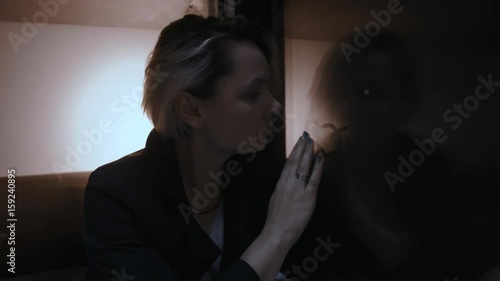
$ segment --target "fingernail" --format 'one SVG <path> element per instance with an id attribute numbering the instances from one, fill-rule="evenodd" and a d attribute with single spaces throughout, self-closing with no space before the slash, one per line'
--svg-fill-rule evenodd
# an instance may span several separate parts
<path id="1" fill-rule="evenodd" d="M 308 144 L 312 144 L 313 141 L 312 138 L 308 138 L 307 141 Z"/>
<path id="2" fill-rule="evenodd" d="M 315 162 L 318 163 L 321 161 L 322 157 L 321 153 L 318 153 L 315 157 Z"/>
<path id="3" fill-rule="evenodd" d="M 309 138 L 309 134 L 305 131 L 304 131 L 301 137 L 302 139 L 306 139 Z"/>

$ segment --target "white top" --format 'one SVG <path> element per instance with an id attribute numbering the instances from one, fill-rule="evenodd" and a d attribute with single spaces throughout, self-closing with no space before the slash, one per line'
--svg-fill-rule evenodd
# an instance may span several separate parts
<path id="1" fill-rule="evenodd" d="M 223 251 L 224 233 L 224 218 L 223 214 L 224 196 L 221 198 L 221 202 L 218 207 L 217 211 L 211 231 L 210 237 L 215 244 Z M 201 281 L 211 281 L 213 277 L 219 272 L 220 265 L 222 257 L 222 253 L 212 265 L 210 269 L 203 275 Z M 275 276 L 275 281 L 287 281 L 286 277 L 282 273 L 278 273 L 276 277 Z"/>
<path id="2" fill-rule="evenodd" d="M 223 251 L 224 233 L 224 218 L 223 214 L 224 196 L 222 196 L 220 205 L 218 207 L 216 215 L 213 224 L 210 235 L 210 237 L 215 244 Z M 211 281 L 213 277 L 217 274 L 219 270 L 222 257 L 222 253 L 212 265 L 210 269 L 203 275 L 201 281 Z"/>

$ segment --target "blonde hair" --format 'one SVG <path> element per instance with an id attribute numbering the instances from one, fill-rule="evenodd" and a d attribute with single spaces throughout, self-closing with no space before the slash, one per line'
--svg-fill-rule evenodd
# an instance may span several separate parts
<path id="1" fill-rule="evenodd" d="M 163 29 L 153 50 L 148 57 L 145 73 L 142 107 L 156 130 L 165 138 L 186 138 L 189 134 L 190 128 L 177 114 L 174 103 L 176 97 L 183 91 L 187 92 L 200 99 L 212 99 L 215 95 L 214 82 L 220 77 L 230 73 L 233 67 L 228 54 L 228 45 L 232 42 L 250 42 L 255 44 L 263 53 L 270 67 L 271 73 L 270 90 L 279 93 L 279 76 L 276 60 L 276 44 L 272 35 L 257 23 L 251 22 L 240 16 L 221 20 L 214 17 L 205 18 L 197 15 L 187 15 L 180 19 L 173 22 Z"/>

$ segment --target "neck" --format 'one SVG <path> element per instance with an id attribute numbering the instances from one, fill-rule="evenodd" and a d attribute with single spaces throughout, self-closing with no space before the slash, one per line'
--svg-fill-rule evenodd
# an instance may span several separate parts
<path id="1" fill-rule="evenodd" d="M 201 138 L 194 136 L 187 139 L 176 141 L 175 146 L 176 156 L 178 160 L 183 185 L 188 199 L 195 210 L 200 211 L 209 210 L 218 203 L 222 194 L 222 189 L 214 179 L 224 167 L 223 166 L 225 162 L 230 156 L 228 153 L 224 153 L 210 145 Z M 217 190 L 214 190 L 213 186 L 218 186 Z"/>

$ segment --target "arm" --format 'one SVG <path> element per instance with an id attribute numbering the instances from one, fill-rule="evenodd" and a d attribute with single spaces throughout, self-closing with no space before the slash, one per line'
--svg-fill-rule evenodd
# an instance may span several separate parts
<path id="1" fill-rule="evenodd" d="M 322 171 L 324 161 L 320 153 L 315 159 L 313 148 L 314 142 L 305 134 L 294 147 L 284 167 L 274 192 L 270 200 L 266 222 L 262 231 L 258 237 L 242 255 L 241 259 L 246 261 L 256 272 L 262 281 L 273 281 L 279 271 L 287 254 L 303 232 L 311 217 L 315 207 L 317 191 Z M 303 174 L 303 178 L 296 177 Z"/>
<path id="2" fill-rule="evenodd" d="M 241 258 L 254 268 L 260 277 L 261 280 L 274 280 L 289 250 L 289 243 L 286 243 L 269 230 L 265 229 L 262 232 L 243 254 Z"/>

